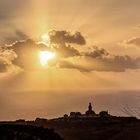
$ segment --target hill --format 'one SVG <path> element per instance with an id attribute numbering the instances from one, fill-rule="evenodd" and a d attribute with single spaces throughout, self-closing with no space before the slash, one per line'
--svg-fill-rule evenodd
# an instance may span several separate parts
<path id="1" fill-rule="evenodd" d="M 44 122 L 44 127 L 56 129 L 54 130 L 62 137 L 66 140 L 140 140 L 140 133 L 139 135 L 140 129 L 140 121 L 134 118 L 117 117 L 111 118 L 88 118 L 80 119 L 82 118 L 63 119 L 57 119 L 49 121 L 48 120 L 45 124 Z"/>
<path id="2" fill-rule="evenodd" d="M 0 140 L 63 140 L 58 134 L 53 131 L 53 129 L 49 129 L 41 127 L 34 126 L 28 125 L 11 124 L 10 123 L 8 124 L 0 124 Z"/>

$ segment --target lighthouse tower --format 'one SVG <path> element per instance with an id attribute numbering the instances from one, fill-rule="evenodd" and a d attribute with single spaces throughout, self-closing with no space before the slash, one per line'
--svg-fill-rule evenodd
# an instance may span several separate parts
<path id="1" fill-rule="evenodd" d="M 96 115 L 96 113 L 92 110 L 92 106 L 90 102 L 88 108 L 88 110 L 84 113 L 88 116 L 92 115 Z"/>

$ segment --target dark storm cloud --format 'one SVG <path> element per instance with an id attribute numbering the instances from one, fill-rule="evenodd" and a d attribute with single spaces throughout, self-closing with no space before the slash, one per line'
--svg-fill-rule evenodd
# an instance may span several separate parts
<path id="1" fill-rule="evenodd" d="M 56 31 L 54 30 L 49 33 L 51 43 L 62 44 L 69 43 L 73 43 L 81 45 L 85 45 L 86 43 L 85 39 L 81 34 L 80 32 L 76 32 L 75 34 L 71 34 L 70 32 L 64 31 Z"/>
<path id="2" fill-rule="evenodd" d="M 129 45 L 130 44 L 135 45 L 139 47 L 140 47 L 140 37 L 137 37 L 133 38 L 127 41 L 126 43 Z"/>

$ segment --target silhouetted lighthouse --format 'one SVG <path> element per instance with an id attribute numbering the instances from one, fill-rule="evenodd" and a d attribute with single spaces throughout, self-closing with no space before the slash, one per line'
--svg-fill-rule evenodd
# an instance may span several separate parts
<path id="1" fill-rule="evenodd" d="M 92 110 L 92 106 L 90 102 L 88 108 L 88 110 L 84 113 L 87 115 L 95 115 L 96 113 Z"/>

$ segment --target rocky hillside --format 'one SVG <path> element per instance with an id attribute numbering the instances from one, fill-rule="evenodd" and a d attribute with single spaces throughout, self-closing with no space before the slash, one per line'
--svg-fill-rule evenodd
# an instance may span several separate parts
<path id="1" fill-rule="evenodd" d="M 0 140 L 64 140 L 56 133 L 55 133 L 53 129 L 49 129 L 41 127 L 32 126 L 28 125 L 24 125 L 8 124 L 1 124 L 0 127 Z"/>

